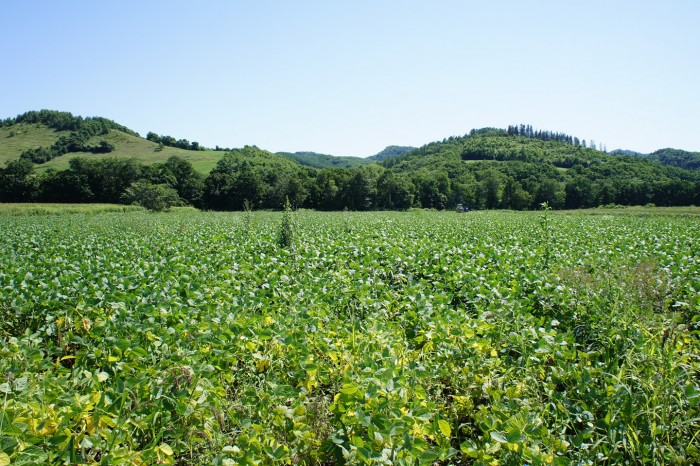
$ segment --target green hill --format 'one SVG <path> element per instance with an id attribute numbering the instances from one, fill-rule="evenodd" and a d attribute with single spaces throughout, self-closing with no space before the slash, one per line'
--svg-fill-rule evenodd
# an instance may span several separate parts
<path id="1" fill-rule="evenodd" d="M 294 161 L 302 165 L 317 168 L 352 168 L 375 163 L 375 161 L 364 158 L 347 156 L 335 156 L 327 154 L 323 154 L 312 152 L 279 152 L 275 154 Z"/>
<path id="2" fill-rule="evenodd" d="M 297 152 L 293 153 L 285 152 L 278 152 L 277 154 L 300 163 L 301 165 L 319 168 L 354 168 L 379 162 L 402 155 L 415 149 L 415 147 L 405 146 L 399 146 L 391 145 L 374 155 L 366 158 L 342 156 L 336 156 L 311 152 Z"/>
<path id="3" fill-rule="evenodd" d="M 648 154 L 639 153 L 634 151 L 617 149 L 611 152 L 612 155 L 628 155 L 640 157 L 659 162 L 665 165 L 673 166 L 691 170 L 700 170 L 700 152 L 691 152 L 678 149 L 668 148 L 664 148 Z"/>
<path id="4" fill-rule="evenodd" d="M 378 153 L 367 158 L 377 161 L 384 161 L 384 160 L 402 155 L 415 149 L 415 147 L 407 146 L 398 146 L 392 145 L 387 147 Z"/>
<path id="5" fill-rule="evenodd" d="M 692 170 L 700 170 L 700 152 L 690 152 L 682 150 L 669 148 L 665 148 L 656 151 L 648 155 L 650 159 L 658 161 L 666 165 L 670 165 Z"/>
<path id="6" fill-rule="evenodd" d="M 49 169 L 62 170 L 68 168 L 70 159 L 78 156 L 90 159 L 100 159 L 106 156 L 122 159 L 133 158 L 147 165 L 165 161 L 172 156 L 178 156 L 190 162 L 197 171 L 205 174 L 212 170 L 224 152 L 211 150 L 187 150 L 176 147 L 165 146 L 141 137 L 135 132 L 110 120 L 102 118 L 84 118 L 74 116 L 68 112 L 42 110 L 37 112 L 32 111 L 0 122 L 0 164 L 23 157 L 36 162 L 35 171 L 40 174 Z M 104 144 L 110 151 L 99 152 L 99 148 Z M 97 129 L 90 129 L 91 125 Z"/>
<path id="7" fill-rule="evenodd" d="M 618 149 L 608 152 L 612 155 L 626 155 L 642 157 L 646 157 L 650 154 L 646 154 L 630 150 L 621 149 Z"/>
<path id="8" fill-rule="evenodd" d="M 561 134 L 558 140 L 532 134 L 525 136 L 510 134 L 505 130 L 486 128 L 461 137 L 451 137 L 439 142 L 431 143 L 400 156 L 385 160 L 382 165 L 393 172 L 409 178 L 415 187 L 416 200 L 423 207 L 444 208 L 460 203 L 481 208 L 534 209 L 544 201 L 556 208 L 594 207 L 608 204 L 641 205 L 652 203 L 660 205 L 690 205 L 700 199 L 700 173 L 663 164 L 650 159 L 623 155 L 612 155 L 571 142 L 575 139 Z"/>

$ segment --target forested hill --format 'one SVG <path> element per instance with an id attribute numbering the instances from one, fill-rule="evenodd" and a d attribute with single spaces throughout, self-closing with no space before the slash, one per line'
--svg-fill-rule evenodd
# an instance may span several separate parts
<path id="1" fill-rule="evenodd" d="M 395 157 L 402 155 L 415 149 L 415 147 L 407 146 L 400 146 L 392 145 L 387 147 L 378 153 L 367 158 L 377 161 L 383 161 Z"/>
<path id="2" fill-rule="evenodd" d="M 693 170 L 700 170 L 700 152 L 690 152 L 682 150 L 669 148 L 665 148 L 656 151 L 648 155 L 649 159 L 655 160 L 667 165 L 671 165 Z"/>
<path id="3" fill-rule="evenodd" d="M 59 112 L 41 111 L 2 121 L 0 128 L 0 202 L 96 202 L 119 203 L 144 202 L 143 198 L 163 196 L 178 203 L 214 210 L 237 210 L 246 207 L 279 209 L 287 197 L 297 207 L 330 210 L 406 209 L 413 207 L 449 209 L 461 204 L 478 209 L 537 209 L 544 201 L 554 208 L 582 208 L 606 205 L 645 205 L 651 203 L 664 206 L 700 204 L 700 171 L 662 164 L 680 160 L 686 168 L 697 168 L 697 154 L 666 149 L 644 157 L 608 154 L 573 136 L 547 131 L 535 131 L 528 125 L 473 130 L 464 136 L 452 137 L 417 148 L 390 147 L 372 159 L 339 158 L 315 153 L 275 154 L 253 146 L 230 150 L 204 150 L 196 143 L 150 132 L 146 138 L 108 119 L 75 117 Z M 360 166 L 338 166 L 336 160 L 355 163 Z"/>
<path id="4" fill-rule="evenodd" d="M 669 148 L 665 148 L 656 151 L 650 154 L 645 154 L 627 150 L 615 150 L 610 153 L 614 155 L 629 155 L 646 158 L 659 162 L 665 165 L 669 165 L 692 170 L 700 170 L 700 152 L 690 152 L 682 150 Z"/>
<path id="5" fill-rule="evenodd" d="M 376 162 L 365 158 L 346 156 L 335 156 L 326 154 L 322 154 L 314 152 L 277 152 L 277 155 L 290 159 L 302 165 L 318 168 L 353 168 Z"/>
<path id="6" fill-rule="evenodd" d="M 476 130 L 462 137 L 451 137 L 439 142 L 431 143 L 400 156 L 386 160 L 381 164 L 397 176 L 410 180 L 415 190 L 414 203 L 424 207 L 445 208 L 460 203 L 481 208 L 533 209 L 544 201 L 556 208 L 581 208 L 612 204 L 639 205 L 654 203 L 660 205 L 690 205 L 700 201 L 700 172 L 664 165 L 650 158 L 608 154 L 586 146 L 584 141 L 563 134 L 546 132 L 521 132 L 512 127 L 507 130 L 491 128 Z"/>
<path id="7" fill-rule="evenodd" d="M 390 145 L 375 155 L 366 158 L 342 156 L 336 156 L 311 152 L 296 152 L 292 153 L 286 152 L 278 152 L 276 154 L 295 161 L 303 165 L 318 168 L 353 168 L 379 162 L 402 155 L 415 149 L 415 147 Z"/>

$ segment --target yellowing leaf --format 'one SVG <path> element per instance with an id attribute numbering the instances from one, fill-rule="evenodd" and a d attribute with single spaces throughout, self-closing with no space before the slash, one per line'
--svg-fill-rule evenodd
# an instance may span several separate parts
<path id="1" fill-rule="evenodd" d="M 10 457 L 4 452 L 0 451 L 0 466 L 6 466 L 10 465 Z"/>
<path id="2" fill-rule="evenodd" d="M 438 426 L 441 433 L 446 437 L 450 437 L 451 435 L 451 428 L 448 422 L 444 420 L 439 420 L 438 422 Z"/>
<path id="3" fill-rule="evenodd" d="M 172 449 L 169 445 L 162 443 L 158 448 L 161 452 L 167 456 L 173 456 L 174 453 Z"/>

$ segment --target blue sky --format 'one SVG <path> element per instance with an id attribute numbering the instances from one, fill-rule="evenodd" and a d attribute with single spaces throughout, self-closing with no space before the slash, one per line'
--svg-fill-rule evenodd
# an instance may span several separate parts
<path id="1" fill-rule="evenodd" d="M 445 0 L 271 1 L 70 1 L 6 0 L 0 11 L 0 40 L 3 45 L 0 78 L 0 118 L 45 108 L 110 118 L 145 135 L 149 131 L 199 142 L 206 146 L 240 147 L 247 144 L 273 151 L 313 151 L 338 155 L 370 156 L 390 144 L 418 146 L 481 127 L 526 123 L 540 129 L 565 132 L 606 146 L 648 152 L 668 146 L 700 152 L 700 2 L 694 0 L 660 1 L 449 1 Z"/>

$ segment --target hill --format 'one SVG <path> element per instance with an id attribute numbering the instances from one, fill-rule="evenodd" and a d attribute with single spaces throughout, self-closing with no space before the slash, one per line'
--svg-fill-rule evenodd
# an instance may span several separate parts
<path id="1" fill-rule="evenodd" d="M 343 156 L 335 156 L 327 154 L 323 154 L 312 152 L 278 152 L 277 155 L 281 156 L 294 161 L 302 165 L 317 168 L 352 168 L 370 164 L 375 161 L 359 157 Z"/>
<path id="2" fill-rule="evenodd" d="M 402 155 L 416 148 L 408 146 L 399 146 L 391 145 L 374 155 L 366 158 L 342 156 L 336 156 L 311 152 L 297 152 L 293 153 L 285 152 L 279 152 L 276 154 L 295 161 L 302 165 L 318 168 L 353 168 L 379 162 Z"/>
<path id="3" fill-rule="evenodd" d="M 659 162 L 665 165 L 674 166 L 691 170 L 700 170 L 700 152 L 691 152 L 678 149 L 668 148 L 664 148 L 648 154 L 639 153 L 634 151 L 617 149 L 611 152 L 612 155 L 628 155 L 646 158 L 652 160 Z"/>
<path id="4" fill-rule="evenodd" d="M 641 157 L 645 157 L 649 156 L 646 154 L 630 150 L 621 149 L 618 149 L 608 152 L 612 155 L 625 155 Z"/>
<path id="5" fill-rule="evenodd" d="M 675 166 L 691 170 L 700 170 L 700 152 L 690 152 L 678 149 L 666 148 L 655 151 L 648 156 L 650 159 L 658 161 L 666 165 Z"/>
<path id="6" fill-rule="evenodd" d="M 409 146 L 398 146 L 392 145 L 387 147 L 378 153 L 367 158 L 377 161 L 384 161 L 384 160 L 402 155 L 416 148 Z"/>
<path id="7" fill-rule="evenodd" d="M 689 205 L 700 201 L 700 173 L 662 164 L 652 159 L 621 155 L 612 155 L 574 143 L 577 139 L 562 134 L 553 139 L 547 134 L 538 137 L 533 132 L 525 135 L 511 134 L 505 130 L 487 128 L 459 137 L 451 137 L 439 142 L 431 143 L 400 156 L 385 160 L 382 165 L 393 172 L 408 178 L 415 187 L 415 204 L 440 209 L 460 203 L 481 208 L 534 209 L 544 202 L 555 208 L 578 208 L 612 204 L 641 205 L 652 203 L 659 205 Z"/>
<path id="8" fill-rule="evenodd" d="M 68 112 L 43 110 L 29 112 L 0 122 L 0 164 L 20 158 L 27 158 L 36 164 L 35 169 L 37 173 L 42 173 L 49 169 L 64 170 L 69 166 L 70 159 L 79 156 L 89 159 L 99 159 L 107 156 L 122 159 L 134 158 L 147 165 L 164 162 L 172 156 L 178 156 L 190 162 L 196 170 L 202 173 L 208 173 L 222 156 L 223 152 L 211 150 L 187 150 L 160 144 L 154 141 L 145 139 L 129 128 L 107 119 L 75 116 Z"/>

